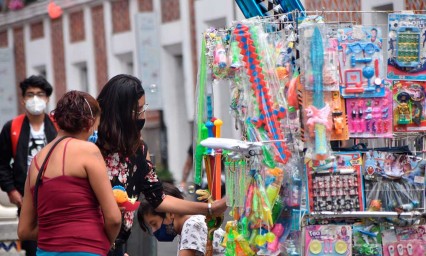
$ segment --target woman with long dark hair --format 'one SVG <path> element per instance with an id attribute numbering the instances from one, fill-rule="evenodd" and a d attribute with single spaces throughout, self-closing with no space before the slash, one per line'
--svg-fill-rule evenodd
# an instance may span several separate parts
<path id="1" fill-rule="evenodd" d="M 139 198 L 140 192 L 144 194 L 145 198 L 157 211 L 181 214 L 212 214 L 219 215 L 226 210 L 225 200 L 220 200 L 212 204 L 192 202 L 169 196 L 164 195 L 162 184 L 157 177 L 154 164 L 150 161 L 147 146 L 140 138 L 140 132 L 144 125 L 147 106 L 145 102 L 145 93 L 140 80 L 133 76 L 121 74 L 110 79 L 103 88 L 98 97 L 98 101 L 102 110 L 99 128 L 99 138 L 97 143 L 105 159 L 112 187 L 119 185 L 124 187 L 129 197 Z M 134 211 L 124 211 L 122 227 L 119 235 L 115 243 L 115 250 L 110 251 L 109 255 L 120 256 L 124 254 L 124 245 L 130 234 L 130 230 L 133 224 Z"/>

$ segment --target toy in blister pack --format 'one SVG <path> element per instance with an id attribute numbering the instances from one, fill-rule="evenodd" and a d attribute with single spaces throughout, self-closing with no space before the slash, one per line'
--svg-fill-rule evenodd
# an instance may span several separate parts
<path id="1" fill-rule="evenodd" d="M 383 256 L 382 251 L 382 242 L 380 226 L 375 224 L 369 225 L 364 225 L 360 223 L 355 223 L 353 226 L 353 256 Z"/>
<path id="2" fill-rule="evenodd" d="M 332 256 L 348 256 L 352 255 L 352 230 L 351 226 L 347 225 L 314 225 L 310 226 L 305 226 L 305 256 L 321 256 L 325 255 Z"/>
<path id="3" fill-rule="evenodd" d="M 386 88 L 386 95 L 382 98 L 356 98 L 346 99 L 346 108 L 347 112 L 350 137 L 368 138 L 387 137 L 392 137 L 392 93 Z"/>
<path id="4" fill-rule="evenodd" d="M 394 81 L 393 88 L 392 90 L 393 94 L 394 132 L 426 131 L 426 105 L 425 98 L 426 82 L 408 81 Z"/>
<path id="5" fill-rule="evenodd" d="M 349 28 L 340 29 L 338 38 L 339 42 L 339 57 L 341 84 L 340 88 L 341 94 L 344 98 L 364 97 L 382 97 L 384 94 L 384 71 L 382 45 L 382 32 L 379 27 L 357 26 Z"/>
<path id="6" fill-rule="evenodd" d="M 364 186 L 366 205 L 370 210 L 379 211 L 393 211 L 398 210 L 407 211 L 411 211 L 418 208 L 423 208 L 424 203 L 425 173 L 426 164 L 424 160 L 409 155 L 405 153 L 397 153 L 378 151 L 368 151 L 365 155 L 365 166 L 363 174 L 364 178 Z"/>
<path id="7" fill-rule="evenodd" d="M 422 14 L 389 14 L 388 19 L 389 32 L 388 39 L 388 66 L 387 75 L 388 79 L 421 80 L 426 80 L 426 15 Z M 423 36 L 425 40 L 421 40 Z"/>
<path id="8" fill-rule="evenodd" d="M 322 62 L 321 69 L 323 76 L 322 82 L 323 86 L 322 91 L 335 91 L 339 90 L 338 57 L 338 41 L 336 37 L 334 37 L 330 27 L 326 26 L 323 24 L 318 24 L 315 26 L 306 26 L 301 28 L 299 42 L 299 49 L 304 52 L 301 54 L 302 82 L 307 90 L 312 91 L 315 85 L 314 81 L 315 69 L 318 68 L 311 60 L 317 52 L 316 51 L 312 52 L 312 42 L 315 34 L 313 28 L 318 29 L 323 38 L 320 42 L 322 51 L 321 56 Z"/>
<path id="9" fill-rule="evenodd" d="M 409 240 L 418 240 L 422 241 L 426 243 L 426 225 L 412 225 L 414 226 L 404 227 L 395 227 L 395 231 L 398 241 Z"/>
<path id="10" fill-rule="evenodd" d="M 317 163 L 319 161 L 313 161 L 305 158 L 306 169 L 307 171 L 309 193 L 308 191 L 309 209 L 311 212 L 326 211 L 358 211 L 364 209 L 363 203 L 362 182 L 361 174 L 362 160 L 360 153 L 356 152 L 348 152 L 342 153 L 338 152 L 334 152 L 333 161 L 321 165 Z"/>
<path id="11" fill-rule="evenodd" d="M 329 132 L 331 131 L 332 125 L 330 118 L 330 105 L 325 101 L 324 94 L 324 76 L 323 72 L 324 62 L 324 41 L 325 35 L 323 30 L 325 26 L 317 25 L 308 26 L 303 29 L 304 36 L 301 40 L 309 52 L 309 57 L 305 57 L 304 62 L 309 64 L 310 68 L 305 70 L 309 70 L 312 72 L 309 76 L 310 78 L 304 81 L 305 88 L 307 93 L 309 88 L 313 90 L 308 92 L 312 97 L 312 101 L 305 106 L 305 116 L 306 124 L 309 128 L 309 139 L 307 145 L 307 156 L 313 159 L 320 160 L 325 160 L 330 156 L 329 137 Z"/>
<path id="12" fill-rule="evenodd" d="M 395 229 L 387 229 L 383 231 L 383 236 L 382 240 L 383 244 L 383 256 L 411 256 L 424 255 L 426 251 L 425 252 L 424 246 L 426 245 L 425 240 L 425 236 L 426 226 L 422 225 L 415 225 L 417 226 L 399 227 L 395 227 Z"/>

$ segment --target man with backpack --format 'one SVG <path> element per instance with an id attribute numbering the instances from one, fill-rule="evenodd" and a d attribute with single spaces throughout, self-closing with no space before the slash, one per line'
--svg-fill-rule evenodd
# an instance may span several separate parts
<path id="1" fill-rule="evenodd" d="M 7 192 L 10 202 L 14 204 L 18 207 L 18 216 L 21 207 L 24 191 L 24 187 L 29 167 L 34 156 L 47 144 L 55 138 L 57 133 L 55 125 L 50 116 L 45 113 L 46 107 L 53 90 L 52 86 L 41 76 L 31 76 L 20 83 L 22 94 L 21 104 L 25 107 L 25 114 L 20 115 L 9 121 L 4 125 L 0 135 L 0 186 L 3 191 Z M 22 248 L 28 253 L 25 255 L 36 255 L 37 246 L 35 241 L 22 241 Z"/>

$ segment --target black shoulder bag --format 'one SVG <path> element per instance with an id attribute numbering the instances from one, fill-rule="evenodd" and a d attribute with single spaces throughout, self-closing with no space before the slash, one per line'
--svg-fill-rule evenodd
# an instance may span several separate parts
<path id="1" fill-rule="evenodd" d="M 41 178 L 45 170 L 46 166 L 51 154 L 56 146 L 62 141 L 67 138 L 69 138 L 72 136 L 66 136 L 59 138 L 52 146 L 46 156 L 39 170 L 36 181 L 34 189 L 34 206 L 37 212 L 38 193 L 39 186 L 42 184 L 42 180 Z"/>

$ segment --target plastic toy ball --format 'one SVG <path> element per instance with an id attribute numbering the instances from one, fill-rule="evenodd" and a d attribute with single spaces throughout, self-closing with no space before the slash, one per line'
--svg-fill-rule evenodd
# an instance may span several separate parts
<path id="1" fill-rule="evenodd" d="M 257 235 L 255 239 L 255 242 L 257 246 L 261 247 L 265 245 L 266 241 L 266 240 L 265 236 L 261 235 Z"/>
<path id="2" fill-rule="evenodd" d="M 265 236 L 267 242 L 270 243 L 274 241 L 275 239 L 275 234 L 271 232 L 268 232 Z"/>

